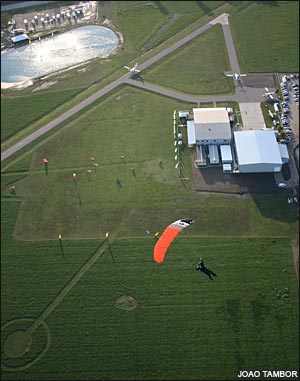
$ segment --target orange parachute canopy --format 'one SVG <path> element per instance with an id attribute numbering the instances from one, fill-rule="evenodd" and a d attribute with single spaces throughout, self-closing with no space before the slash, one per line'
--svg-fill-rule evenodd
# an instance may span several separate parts
<path id="1" fill-rule="evenodd" d="M 161 263 L 163 262 L 167 251 L 170 245 L 178 234 L 187 227 L 194 223 L 194 220 L 190 219 L 181 219 L 183 220 L 178 220 L 169 225 L 164 231 L 160 238 L 157 242 L 154 248 L 154 261 Z"/>

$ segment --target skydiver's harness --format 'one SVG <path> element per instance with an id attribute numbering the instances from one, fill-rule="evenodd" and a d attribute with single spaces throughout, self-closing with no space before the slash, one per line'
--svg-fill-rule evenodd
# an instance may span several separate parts
<path id="1" fill-rule="evenodd" d="M 198 271 L 199 270 L 203 272 L 207 275 L 210 276 L 210 274 L 216 275 L 214 273 L 214 272 L 205 267 L 203 263 L 203 260 L 201 260 L 199 264 L 196 267 L 195 265 L 195 269 Z"/>

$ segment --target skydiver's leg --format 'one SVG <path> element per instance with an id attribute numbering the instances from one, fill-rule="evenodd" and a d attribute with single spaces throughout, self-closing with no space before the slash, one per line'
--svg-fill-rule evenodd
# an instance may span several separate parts
<path id="1" fill-rule="evenodd" d="M 210 279 L 213 280 L 211 276 L 210 271 L 207 269 L 205 269 L 204 273 L 209 276 Z"/>
<path id="2" fill-rule="evenodd" d="M 217 274 L 215 273 L 211 270 L 210 269 L 211 274 L 216 277 L 217 277 Z"/>

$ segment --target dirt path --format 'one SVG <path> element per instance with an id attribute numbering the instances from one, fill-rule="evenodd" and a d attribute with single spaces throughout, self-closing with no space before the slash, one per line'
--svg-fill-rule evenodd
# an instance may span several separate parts
<path id="1" fill-rule="evenodd" d="M 100 255 L 104 252 L 106 248 L 105 241 L 103 241 L 100 246 L 87 262 L 85 262 L 82 266 L 61 291 L 55 298 L 46 308 L 28 329 L 27 332 L 31 334 L 48 316 L 60 303 L 69 292 L 76 284 L 85 273 L 97 260 Z"/>

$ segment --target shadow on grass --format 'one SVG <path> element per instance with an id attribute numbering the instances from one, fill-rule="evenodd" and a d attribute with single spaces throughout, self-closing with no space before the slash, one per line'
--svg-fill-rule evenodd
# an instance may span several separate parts
<path id="1" fill-rule="evenodd" d="M 131 79 L 137 81 L 138 81 L 144 84 L 144 81 L 141 75 L 136 73 L 132 75 Z"/>
<path id="2" fill-rule="evenodd" d="M 65 260 L 64 251 L 62 241 L 63 240 L 59 239 L 60 247 L 63 259 Z"/>
<path id="3" fill-rule="evenodd" d="M 196 3 L 201 10 L 206 14 L 211 15 L 211 16 L 215 14 L 214 13 L 208 5 L 203 2 L 205 1 L 196 1 Z"/>
<path id="4" fill-rule="evenodd" d="M 271 202 L 269 195 L 261 195 L 253 194 L 252 197 L 261 213 L 265 217 L 275 220 L 281 221 L 287 223 L 294 223 L 297 219 L 295 213 L 295 208 L 293 204 L 289 205 L 287 201 L 289 194 L 274 195 Z"/>
<path id="5" fill-rule="evenodd" d="M 276 186 L 276 182 L 272 173 L 262 173 L 228 174 L 224 174 L 221 167 L 211 167 L 200 169 L 193 169 L 195 191 L 200 192 L 211 192 L 224 194 L 251 195 L 252 198 L 260 212 L 264 217 L 287 223 L 291 223 L 295 222 L 297 218 L 295 212 L 296 205 L 288 205 L 288 197 L 292 196 L 290 189 L 283 189 Z"/>
<path id="6" fill-rule="evenodd" d="M 162 1 L 154 1 L 155 4 L 158 8 L 161 13 L 165 15 L 168 15 L 169 13 L 168 9 L 166 8 Z"/>

